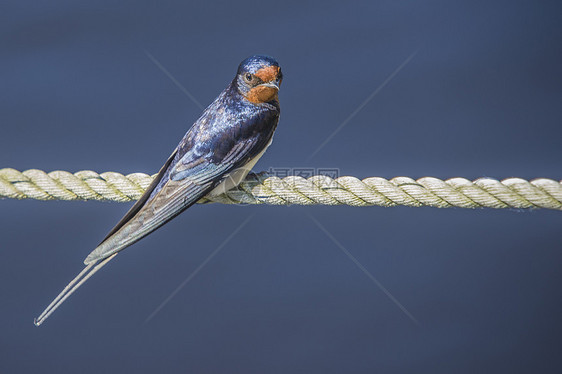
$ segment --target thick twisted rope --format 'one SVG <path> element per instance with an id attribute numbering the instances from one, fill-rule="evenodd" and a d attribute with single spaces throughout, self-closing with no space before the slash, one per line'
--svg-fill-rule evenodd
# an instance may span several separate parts
<path id="1" fill-rule="evenodd" d="M 462 178 L 453 178 L 444 181 L 433 177 L 426 177 L 415 180 L 407 177 L 398 177 L 388 180 L 377 176 L 360 180 L 354 177 L 341 177 L 334 179 L 321 175 L 306 178 L 295 176 L 280 178 L 261 174 L 250 174 L 240 186 L 220 196 L 202 199 L 199 203 L 216 202 L 230 204 L 308 205 L 393 206 L 402 205 L 414 207 L 429 206 L 433 207 L 490 208 L 541 208 L 562 210 L 562 182 L 543 178 L 530 181 L 518 178 L 509 178 L 501 181 L 490 178 L 482 178 L 472 181 Z M 48 173 L 33 169 L 22 172 L 10 168 L 0 169 L 0 198 L 51 200 L 93 200 L 125 202 L 139 199 L 154 177 L 140 172 L 126 175 L 114 172 L 97 173 L 92 171 L 80 171 L 73 174 L 65 171 L 55 171 Z"/>

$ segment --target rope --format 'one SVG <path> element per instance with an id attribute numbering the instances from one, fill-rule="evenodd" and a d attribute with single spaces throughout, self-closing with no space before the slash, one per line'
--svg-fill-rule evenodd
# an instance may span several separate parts
<path id="1" fill-rule="evenodd" d="M 203 198 L 199 203 L 215 202 L 229 204 L 307 205 L 393 206 L 402 205 L 413 207 L 429 206 L 443 208 L 450 207 L 473 208 L 541 208 L 562 210 L 562 181 L 541 178 L 530 181 L 518 178 L 509 178 L 501 181 L 490 178 L 482 178 L 472 181 L 462 178 L 453 178 L 444 181 L 433 177 L 426 177 L 415 180 L 407 177 L 398 177 L 388 180 L 377 176 L 360 180 L 354 177 L 340 177 L 335 179 L 321 175 L 306 178 L 295 176 L 280 178 L 260 173 L 250 175 L 237 187 L 220 196 Z M 48 200 L 93 200 L 125 202 L 139 199 L 154 177 L 140 172 L 124 176 L 115 172 L 98 173 L 91 171 L 80 171 L 73 174 L 65 171 L 48 172 L 32 169 L 22 172 L 10 168 L 0 169 L 0 198 Z"/>

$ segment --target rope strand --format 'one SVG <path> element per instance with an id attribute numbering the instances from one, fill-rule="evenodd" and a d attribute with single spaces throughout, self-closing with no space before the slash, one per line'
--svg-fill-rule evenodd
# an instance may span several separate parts
<path id="1" fill-rule="evenodd" d="M 413 207 L 429 206 L 443 208 L 449 207 L 472 208 L 540 208 L 562 210 L 562 182 L 544 178 L 529 181 L 518 178 L 509 178 L 501 181 L 490 178 L 482 178 L 472 181 L 462 178 L 452 178 L 444 181 L 433 177 L 426 177 L 415 180 L 407 177 L 396 177 L 389 180 L 377 176 L 360 180 L 354 177 L 340 177 L 335 179 L 321 175 L 306 178 L 295 176 L 280 178 L 260 173 L 250 175 L 236 188 L 222 195 L 210 198 L 203 198 L 199 203 L 216 202 L 226 204 L 312 205 L 389 206 L 403 205 Z M 10 168 L 0 169 L 0 198 L 48 200 L 92 200 L 125 202 L 137 200 L 155 177 L 142 173 L 124 175 L 114 172 L 97 173 L 92 171 L 80 171 L 73 174 L 65 171 L 55 171 L 48 173 L 40 170 L 32 169 L 22 172 Z"/>

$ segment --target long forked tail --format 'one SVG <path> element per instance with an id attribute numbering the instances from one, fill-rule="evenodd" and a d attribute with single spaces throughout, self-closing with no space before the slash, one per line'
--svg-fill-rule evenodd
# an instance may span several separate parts
<path id="1" fill-rule="evenodd" d="M 77 275 L 47 307 L 41 314 L 39 317 L 35 318 L 34 323 L 36 326 L 40 326 L 59 306 L 87 280 L 118 254 L 116 252 L 110 256 L 97 262 L 97 265 L 95 262 L 88 265 Z"/>

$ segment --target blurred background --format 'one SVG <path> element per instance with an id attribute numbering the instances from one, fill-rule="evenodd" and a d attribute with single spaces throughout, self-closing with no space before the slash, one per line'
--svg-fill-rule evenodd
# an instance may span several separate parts
<path id="1" fill-rule="evenodd" d="M 475 210 L 420 208 L 287 207 L 198 205 L 129 249 L 87 283 L 39 329 L 32 321 L 82 266 L 82 261 L 131 205 L 95 202 L 49 202 L 4 200 L 0 202 L 0 372 L 9 373 L 189 372 L 194 373 L 393 373 L 556 372 L 562 363 L 562 283 L 562 214 L 557 211 Z M 562 24 L 560 4 L 555 1 L 357 1 L 239 2 L 55 1 L 34 5 L 13 1 L 0 4 L 0 166 L 20 169 L 156 172 L 202 110 L 233 78 L 240 61 L 255 52 L 276 56 L 286 76 L 280 94 L 282 117 L 272 146 L 256 167 L 256 171 L 289 167 L 338 168 L 340 175 L 396 177 L 509 177 L 562 179 Z M 183 283 L 218 247 L 220 251 L 187 283 Z M 343 247 L 377 280 L 373 281 L 346 255 Z M 175 82 L 196 98 L 191 100 Z"/>

